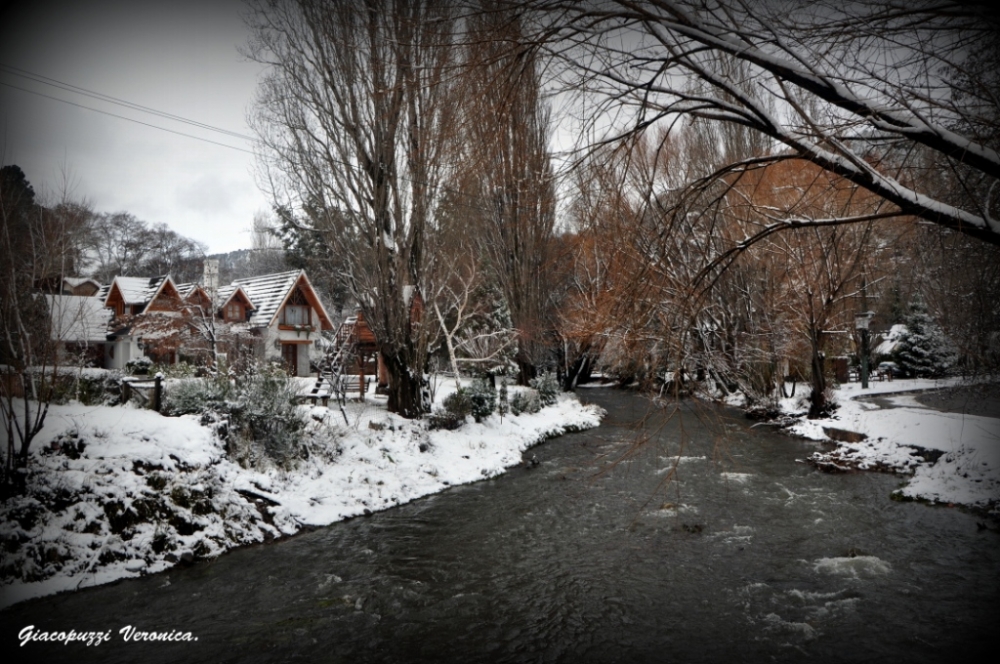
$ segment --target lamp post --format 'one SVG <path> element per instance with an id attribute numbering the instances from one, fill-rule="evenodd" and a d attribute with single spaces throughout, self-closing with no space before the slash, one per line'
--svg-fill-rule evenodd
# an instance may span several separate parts
<path id="1" fill-rule="evenodd" d="M 855 314 L 855 325 L 861 336 L 861 375 L 862 389 L 868 389 L 869 369 L 868 363 L 869 351 L 869 324 L 875 313 L 868 310 L 864 312 L 859 312 Z"/>

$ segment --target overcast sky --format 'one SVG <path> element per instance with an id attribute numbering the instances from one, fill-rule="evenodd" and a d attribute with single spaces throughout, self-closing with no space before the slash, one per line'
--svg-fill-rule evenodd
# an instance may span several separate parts
<path id="1" fill-rule="evenodd" d="M 37 192 L 52 200 L 60 197 L 67 171 L 73 200 L 86 199 L 97 212 L 127 211 L 148 222 L 162 222 L 181 234 L 205 243 L 211 253 L 250 247 L 249 227 L 255 211 L 268 209 L 268 201 L 255 185 L 251 147 L 246 140 L 160 117 L 26 78 L 10 68 L 248 136 L 246 117 L 261 67 L 244 60 L 236 48 L 247 39 L 240 0 L 28 0 L 2 3 L 0 11 L 0 162 L 20 165 Z M 190 138 L 112 116 L 108 113 L 194 136 Z M 240 148 L 232 149 L 207 142 L 212 141 Z M 55 97 L 90 109 L 47 98 Z"/>

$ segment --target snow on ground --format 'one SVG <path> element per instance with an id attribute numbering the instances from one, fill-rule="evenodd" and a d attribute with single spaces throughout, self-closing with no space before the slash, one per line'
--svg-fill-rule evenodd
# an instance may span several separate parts
<path id="1" fill-rule="evenodd" d="M 384 399 L 368 396 L 366 403 L 350 402 L 345 410 L 349 425 L 338 408 L 303 406 L 309 417 L 310 454 L 294 471 L 245 469 L 226 458 L 224 444 L 196 416 L 168 417 L 132 407 L 85 406 L 78 403 L 52 406 L 43 429 L 32 448 L 28 495 L 6 501 L 0 508 L 0 540 L 5 552 L 0 568 L 0 608 L 31 598 L 163 570 L 179 562 L 215 556 L 233 547 L 293 534 L 305 526 L 319 526 L 394 506 L 457 485 L 498 475 L 521 462 L 521 452 L 549 437 L 597 426 L 603 414 L 596 406 L 584 406 L 572 395 L 560 395 L 558 402 L 534 414 L 492 416 L 479 425 L 470 419 L 456 431 L 428 430 L 426 421 L 409 421 L 386 412 Z M 439 403 L 453 388 L 444 387 L 437 393 Z"/>
<path id="2" fill-rule="evenodd" d="M 906 485 L 897 492 L 901 497 L 990 509 L 995 515 L 1000 509 L 1000 419 L 975 415 L 939 411 L 926 407 L 916 400 L 914 393 L 962 385 L 960 380 L 899 379 L 889 382 L 874 382 L 864 391 L 858 382 L 840 385 L 833 394 L 839 407 L 831 418 L 808 420 L 803 414 L 807 407 L 795 398 L 782 400 L 782 412 L 797 415 L 796 422 L 787 428 L 791 433 L 819 441 L 832 441 L 830 428 L 865 434 L 866 439 L 859 442 L 839 442 L 832 452 L 816 452 L 810 459 L 828 468 L 880 469 L 912 475 Z"/>

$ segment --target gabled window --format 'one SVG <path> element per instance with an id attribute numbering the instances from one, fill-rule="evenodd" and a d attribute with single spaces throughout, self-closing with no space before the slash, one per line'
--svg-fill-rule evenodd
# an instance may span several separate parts
<path id="1" fill-rule="evenodd" d="M 243 319 L 243 307 L 237 302 L 231 302 L 226 305 L 225 316 L 226 321 L 231 322 L 241 322 Z"/>
<path id="2" fill-rule="evenodd" d="M 279 325 L 309 325 L 311 322 L 311 308 L 301 290 L 296 289 L 292 294 L 287 303 L 282 309 L 279 319 Z"/>
<path id="3" fill-rule="evenodd" d="M 306 325 L 310 324 L 310 309 L 307 305 L 287 304 L 282 310 L 280 324 L 287 325 Z"/>

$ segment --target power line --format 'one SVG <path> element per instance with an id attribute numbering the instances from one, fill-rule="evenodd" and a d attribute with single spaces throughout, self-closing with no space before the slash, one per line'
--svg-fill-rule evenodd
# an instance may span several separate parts
<path id="1" fill-rule="evenodd" d="M 131 122 L 152 128 L 219 146 L 251 154 L 255 153 L 251 150 L 219 142 L 171 129 L 107 111 L 95 108 L 35 91 L 8 83 L 0 81 L 0 85 L 64 103 L 73 106 Z"/>
<path id="2" fill-rule="evenodd" d="M 8 65 L 0 62 L 0 71 L 60 89 L 64 91 L 79 94 L 141 112 L 252 142 L 253 138 L 231 130 L 217 127 L 181 116 L 71 84 Z M 251 154 L 256 154 L 251 150 L 215 141 L 202 137 L 171 129 L 43 93 L 0 81 L 0 85 L 112 117 L 218 146 Z M 452 205 L 486 212 L 490 212 L 491 208 L 478 204 L 462 202 L 452 199 Z M 338 165 L 352 170 L 361 171 L 360 165 L 340 160 L 334 160 Z M 463 192 L 452 190 L 452 195 L 471 200 L 480 200 L 478 196 Z M 533 206 L 516 205 L 511 207 L 518 210 L 534 210 Z M 414 184 L 429 184 L 401 176 L 401 180 Z"/>
<path id="3" fill-rule="evenodd" d="M 249 141 L 254 141 L 252 137 L 237 132 L 198 121 L 102 93 L 79 86 L 54 79 L 22 69 L 0 63 L 0 71 L 60 89 L 69 92 L 79 94 L 164 118 Z"/>

